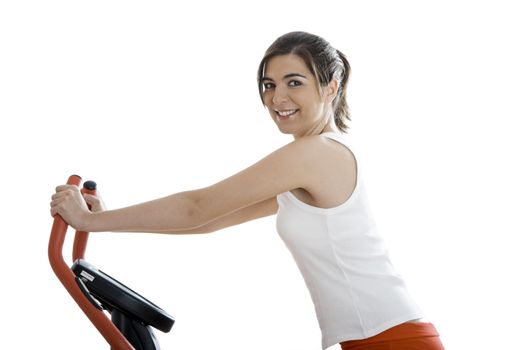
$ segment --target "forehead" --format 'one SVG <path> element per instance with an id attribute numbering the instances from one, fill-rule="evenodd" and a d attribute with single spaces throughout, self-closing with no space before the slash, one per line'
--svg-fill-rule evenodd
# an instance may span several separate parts
<path id="1" fill-rule="evenodd" d="M 307 77 L 313 77 L 309 70 L 302 58 L 296 55 L 292 54 L 288 54 L 286 55 L 281 55 L 273 57 L 267 62 L 265 69 L 265 76 L 269 78 L 275 79 L 279 79 L 291 73 L 299 73 Z"/>

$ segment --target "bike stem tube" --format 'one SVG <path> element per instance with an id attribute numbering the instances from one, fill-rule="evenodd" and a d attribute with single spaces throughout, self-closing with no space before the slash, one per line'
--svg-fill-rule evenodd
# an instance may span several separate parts
<path id="1" fill-rule="evenodd" d="M 55 215 L 53 225 L 51 231 L 48 249 L 48 255 L 51 266 L 54 272 L 60 281 L 82 310 L 110 345 L 113 350 L 136 350 L 113 324 L 103 311 L 98 309 L 86 298 L 76 283 L 74 274 L 64 260 L 62 253 L 65 237 L 67 231 L 68 225 L 59 215 Z M 67 184 L 80 186 L 81 177 L 77 175 L 73 175 L 69 177 Z"/>

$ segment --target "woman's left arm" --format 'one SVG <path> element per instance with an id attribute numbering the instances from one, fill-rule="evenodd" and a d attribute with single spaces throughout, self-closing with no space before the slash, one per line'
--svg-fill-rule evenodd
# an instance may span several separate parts
<path id="1" fill-rule="evenodd" d="M 318 154 L 320 148 L 321 136 L 313 136 L 299 139 L 277 150 L 253 165 L 230 177 L 211 186 L 197 190 L 181 192 L 162 198 L 120 209 L 93 213 L 89 212 L 77 186 L 59 186 L 51 202 L 51 215 L 59 214 L 74 228 L 90 232 L 105 231 L 138 231 L 143 232 L 178 231 L 199 227 L 231 213 L 276 196 L 281 193 L 298 188 L 308 189 L 315 180 L 319 165 L 319 160 L 324 158 Z"/>

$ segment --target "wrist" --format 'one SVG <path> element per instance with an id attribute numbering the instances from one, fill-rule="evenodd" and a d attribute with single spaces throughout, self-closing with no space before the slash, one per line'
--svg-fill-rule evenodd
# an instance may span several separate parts
<path id="1" fill-rule="evenodd" d="M 95 231 L 94 224 L 94 217 L 95 213 L 88 211 L 82 215 L 82 216 L 80 221 L 78 230 L 80 231 L 89 232 L 93 232 Z"/>

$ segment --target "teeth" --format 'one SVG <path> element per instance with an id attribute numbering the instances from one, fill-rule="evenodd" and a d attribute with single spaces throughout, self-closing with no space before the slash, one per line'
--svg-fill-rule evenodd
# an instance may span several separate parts
<path id="1" fill-rule="evenodd" d="M 280 116 L 285 117 L 290 115 L 296 112 L 298 110 L 290 110 L 286 111 L 276 111 L 279 115 Z"/>

